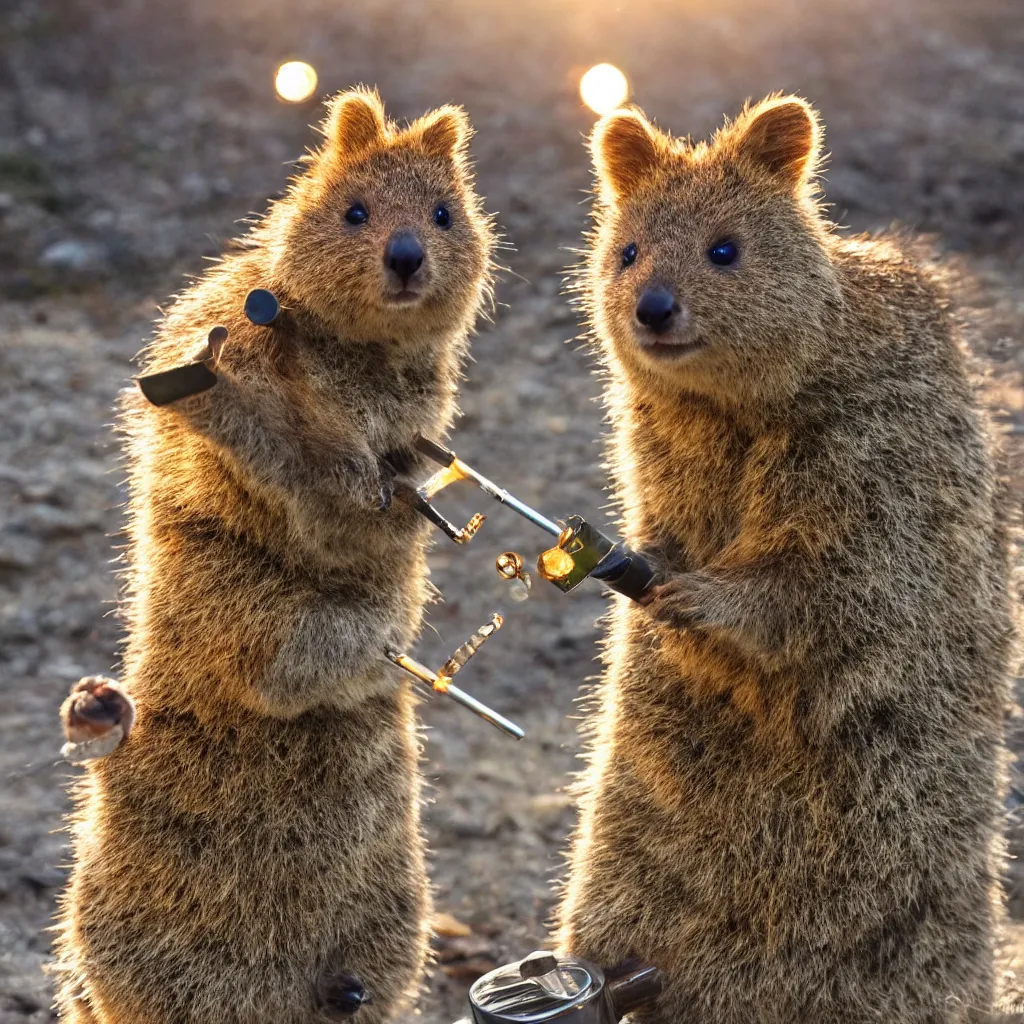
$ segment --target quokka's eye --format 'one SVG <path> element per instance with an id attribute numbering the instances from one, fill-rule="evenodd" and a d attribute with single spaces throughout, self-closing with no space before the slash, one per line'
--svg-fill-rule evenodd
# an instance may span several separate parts
<path id="1" fill-rule="evenodd" d="M 637 244 L 631 241 L 623 250 L 621 264 L 623 268 L 628 267 L 634 263 L 637 257 L 638 249 Z"/>
<path id="2" fill-rule="evenodd" d="M 734 263 L 738 257 L 739 253 L 738 245 L 730 240 L 723 240 L 717 242 L 707 250 L 707 256 L 711 263 L 717 266 L 728 266 Z"/>
<path id="3" fill-rule="evenodd" d="M 366 223 L 369 217 L 369 214 L 365 206 L 361 203 L 354 203 L 346 212 L 344 216 L 347 223 L 354 226 L 358 226 Z"/>
<path id="4" fill-rule="evenodd" d="M 451 214 L 446 206 L 442 204 L 438 204 L 434 210 L 433 215 L 434 222 L 440 229 L 446 229 L 450 227 L 451 223 Z"/>

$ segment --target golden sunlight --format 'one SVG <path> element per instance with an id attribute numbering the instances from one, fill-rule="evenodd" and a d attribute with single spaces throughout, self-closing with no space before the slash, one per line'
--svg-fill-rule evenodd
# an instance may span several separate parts
<path id="1" fill-rule="evenodd" d="M 629 97 L 629 85 L 624 73 L 611 64 L 603 63 L 590 68 L 583 76 L 580 83 L 580 94 L 584 103 L 598 115 L 604 115 L 622 105 Z"/>
<path id="2" fill-rule="evenodd" d="M 275 87 L 278 94 L 283 100 L 294 103 L 299 103 L 309 99 L 317 88 L 318 77 L 314 68 L 305 62 L 297 61 L 291 61 L 282 64 L 278 69 L 275 80 Z"/>

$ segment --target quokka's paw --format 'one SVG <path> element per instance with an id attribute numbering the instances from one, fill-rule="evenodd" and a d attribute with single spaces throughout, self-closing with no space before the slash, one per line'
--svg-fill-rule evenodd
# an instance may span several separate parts
<path id="1" fill-rule="evenodd" d="M 672 577 L 667 581 L 651 588 L 645 607 L 654 619 L 681 630 L 698 628 L 712 623 L 715 617 L 712 610 L 708 582 L 694 573 L 684 573 Z"/>
<path id="2" fill-rule="evenodd" d="M 420 470 L 423 466 L 424 458 L 414 447 L 400 447 L 387 452 L 382 459 L 394 473 L 403 476 L 408 476 Z"/>
<path id="3" fill-rule="evenodd" d="M 395 482 L 395 473 L 385 462 L 371 453 L 345 457 L 339 462 L 338 471 L 345 489 L 359 505 L 379 511 L 386 511 L 391 505 L 394 493 Z"/>
<path id="4" fill-rule="evenodd" d="M 395 485 L 395 477 L 389 466 L 385 463 L 380 466 L 380 476 L 377 488 L 376 500 L 371 504 L 379 511 L 387 511 L 391 506 L 394 497 Z"/>
<path id="5" fill-rule="evenodd" d="M 135 720 L 135 709 L 132 700 L 116 681 L 100 676 L 89 676 L 79 680 L 61 706 L 60 715 L 66 741 L 61 751 L 61 756 L 74 764 L 110 754 L 128 737 Z"/>

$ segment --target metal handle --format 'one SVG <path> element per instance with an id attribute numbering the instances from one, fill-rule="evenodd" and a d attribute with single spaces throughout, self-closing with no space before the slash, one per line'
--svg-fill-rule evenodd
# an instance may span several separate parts
<path id="1" fill-rule="evenodd" d="M 421 435 L 417 435 L 414 445 L 421 454 L 443 467 L 449 467 L 456 459 L 455 453 L 441 445 Z"/>
<path id="2" fill-rule="evenodd" d="M 614 590 L 639 603 L 644 603 L 653 585 L 655 573 L 649 563 L 640 555 L 620 542 L 612 551 L 590 574 L 594 578 L 599 580 Z"/>

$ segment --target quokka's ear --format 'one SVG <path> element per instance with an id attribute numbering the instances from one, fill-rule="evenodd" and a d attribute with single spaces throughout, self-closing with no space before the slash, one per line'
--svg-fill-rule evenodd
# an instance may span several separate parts
<path id="1" fill-rule="evenodd" d="M 324 132 L 329 146 L 341 159 L 348 159 L 359 155 L 385 139 L 387 130 L 383 106 L 377 92 L 359 88 L 339 94 L 331 102 Z"/>
<path id="2" fill-rule="evenodd" d="M 413 128 L 419 131 L 421 144 L 427 155 L 447 159 L 457 159 L 465 154 L 472 131 L 468 117 L 462 108 L 450 105 L 446 105 L 421 118 Z"/>
<path id="3" fill-rule="evenodd" d="M 593 162 L 599 181 L 602 198 L 608 202 L 627 197 L 655 172 L 660 161 L 663 142 L 658 132 L 639 110 L 620 110 L 603 117 L 596 125 L 590 138 L 590 148 Z"/>
<path id="4" fill-rule="evenodd" d="M 765 100 L 742 115 L 733 130 L 738 132 L 736 146 L 739 159 L 775 176 L 789 188 L 796 190 L 803 186 L 816 170 L 822 132 L 815 110 L 805 101 L 793 95 Z"/>

